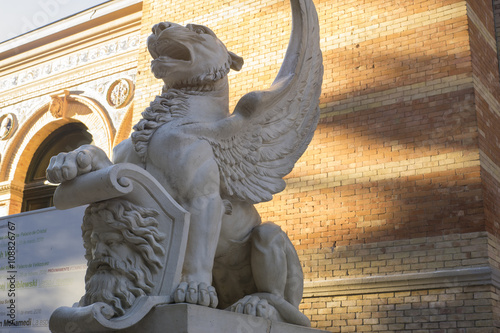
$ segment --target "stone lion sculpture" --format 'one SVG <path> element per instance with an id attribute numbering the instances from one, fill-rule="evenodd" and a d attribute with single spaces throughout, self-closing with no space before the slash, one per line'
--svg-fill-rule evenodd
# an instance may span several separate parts
<path id="1" fill-rule="evenodd" d="M 54 183 L 69 181 L 80 175 L 122 162 L 133 163 L 147 170 L 190 215 L 191 220 L 181 282 L 173 293 L 174 302 L 183 302 L 224 309 L 307 326 L 310 321 L 297 309 L 302 297 L 303 281 L 302 269 L 293 245 L 280 227 L 272 223 L 263 223 L 253 204 L 270 200 L 272 196 L 285 188 L 283 177 L 290 172 L 311 141 L 319 116 L 318 107 L 323 71 L 317 14 L 311 0 L 292 0 L 293 26 L 289 47 L 281 68 L 272 86 L 266 90 L 252 92 L 243 96 L 231 114 L 228 106 L 229 87 L 227 75 L 230 69 L 241 70 L 243 58 L 229 51 L 211 29 L 201 25 L 190 24 L 183 26 L 165 21 L 155 25 L 146 44 L 152 57 L 151 69 L 155 77 L 164 80 L 163 90 L 143 113 L 131 137 L 115 147 L 112 163 L 101 149 L 93 146 L 83 146 L 74 151 L 53 157 L 47 172 L 47 178 Z"/>

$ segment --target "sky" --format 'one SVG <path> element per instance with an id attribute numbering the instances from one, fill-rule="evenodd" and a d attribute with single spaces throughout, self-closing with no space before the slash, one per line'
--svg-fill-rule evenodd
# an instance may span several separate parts
<path id="1" fill-rule="evenodd" d="M 94 6 L 101 3 L 109 1 L 107 0 L 0 0 L 0 42 L 1 42 L 46 25 Z"/>

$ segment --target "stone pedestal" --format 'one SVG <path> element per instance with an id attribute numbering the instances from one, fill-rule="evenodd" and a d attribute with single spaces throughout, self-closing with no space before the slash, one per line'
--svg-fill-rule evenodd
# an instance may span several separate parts
<path id="1" fill-rule="evenodd" d="M 257 317 L 229 312 L 195 305 L 185 304 L 176 304 L 172 305 L 162 305 L 155 308 L 137 324 L 127 329 L 116 331 L 122 333 L 135 333 L 139 332 L 160 333 L 316 333 L 327 332 L 314 329 L 277 322 Z"/>

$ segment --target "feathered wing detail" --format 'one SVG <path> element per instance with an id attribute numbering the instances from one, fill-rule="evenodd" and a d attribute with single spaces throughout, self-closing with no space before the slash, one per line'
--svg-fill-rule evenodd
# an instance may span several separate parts
<path id="1" fill-rule="evenodd" d="M 206 138 L 211 143 L 220 170 L 223 192 L 228 196 L 255 203 L 272 200 L 272 196 L 285 188 L 283 177 L 290 172 L 296 162 L 304 152 L 311 140 L 319 118 L 319 100 L 323 73 L 322 56 L 319 43 L 319 27 L 317 13 L 311 0 L 291 0 L 292 14 L 292 31 L 290 41 L 283 64 L 274 82 L 269 89 L 249 93 L 242 97 L 231 116 L 218 122 Z"/>

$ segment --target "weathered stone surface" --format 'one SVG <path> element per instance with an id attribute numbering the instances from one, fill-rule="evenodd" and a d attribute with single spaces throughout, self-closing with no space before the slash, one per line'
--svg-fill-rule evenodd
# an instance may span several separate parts
<path id="1" fill-rule="evenodd" d="M 195 305 L 183 304 L 157 306 L 143 320 L 132 327 L 118 332 L 123 333 L 134 333 L 139 332 L 158 333 L 167 331 L 173 333 L 251 333 L 320 333 L 325 331 L 273 321 L 258 317 L 224 311 L 220 311 Z"/>

